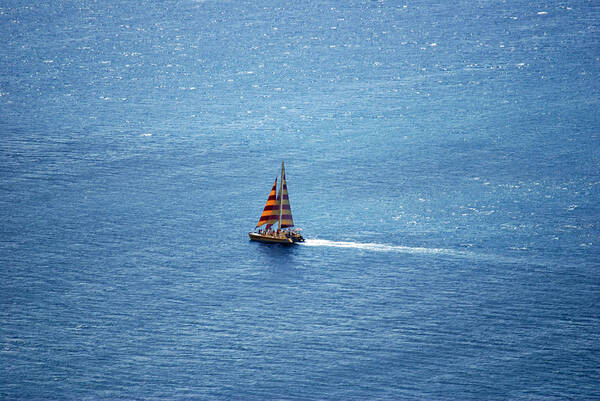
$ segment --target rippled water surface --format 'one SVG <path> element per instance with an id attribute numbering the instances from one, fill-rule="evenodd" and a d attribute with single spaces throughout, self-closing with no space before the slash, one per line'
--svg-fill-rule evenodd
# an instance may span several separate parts
<path id="1" fill-rule="evenodd" d="M 522 1 L 435 2 L 359 1 L 276 2 L 218 1 L 115 2 L 79 1 L 23 2 L 9 0 L 0 6 L 0 399 L 599 399 L 600 269 L 599 6 L 589 1 L 551 1 L 540 5 Z M 281 162 L 285 160 L 292 212 L 307 241 L 293 248 L 248 242 Z"/>

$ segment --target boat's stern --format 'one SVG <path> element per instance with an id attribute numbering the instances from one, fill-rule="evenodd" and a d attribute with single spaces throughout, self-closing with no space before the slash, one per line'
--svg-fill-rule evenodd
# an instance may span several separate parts
<path id="1" fill-rule="evenodd" d="M 304 242 L 305 240 L 302 236 L 301 234 L 297 233 L 292 233 L 290 236 L 291 240 L 294 242 Z"/>

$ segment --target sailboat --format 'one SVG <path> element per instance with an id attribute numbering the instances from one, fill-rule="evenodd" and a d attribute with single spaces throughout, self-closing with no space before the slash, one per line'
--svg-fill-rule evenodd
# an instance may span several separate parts
<path id="1" fill-rule="evenodd" d="M 291 245 L 297 242 L 303 242 L 304 240 L 298 229 L 291 230 L 294 226 L 289 199 L 285 174 L 284 162 L 282 160 L 281 171 L 281 175 L 279 185 L 279 191 L 277 194 L 278 177 L 276 177 L 264 208 L 254 232 L 249 233 L 250 240 L 268 243 L 278 243 L 286 245 Z M 276 222 L 278 225 L 277 229 L 271 228 Z M 264 225 L 265 229 L 258 229 Z"/>

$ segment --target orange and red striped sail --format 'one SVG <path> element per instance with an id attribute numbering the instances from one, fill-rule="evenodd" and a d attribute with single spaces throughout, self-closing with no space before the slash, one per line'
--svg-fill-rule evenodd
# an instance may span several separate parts
<path id="1" fill-rule="evenodd" d="M 279 200 L 276 195 L 277 187 L 277 177 L 273 186 L 270 193 L 262 214 L 256 227 L 259 227 L 267 223 L 269 227 L 270 226 L 279 220 L 280 209 Z"/>
<path id="2" fill-rule="evenodd" d="M 294 226 L 289 198 L 287 189 L 287 185 L 285 175 L 283 163 L 282 164 L 282 187 L 278 196 L 278 200 L 282 203 L 280 205 L 281 211 L 280 209 L 279 228 L 288 228 Z"/>

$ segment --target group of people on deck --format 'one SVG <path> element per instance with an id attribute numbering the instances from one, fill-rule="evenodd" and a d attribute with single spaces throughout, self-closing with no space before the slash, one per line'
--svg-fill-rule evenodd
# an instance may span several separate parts
<path id="1" fill-rule="evenodd" d="M 269 228 L 269 229 L 264 230 L 260 229 L 257 234 L 264 235 L 278 237 L 279 237 L 283 236 L 288 237 L 291 235 L 290 231 L 284 230 L 279 229 L 275 230 Z"/>

